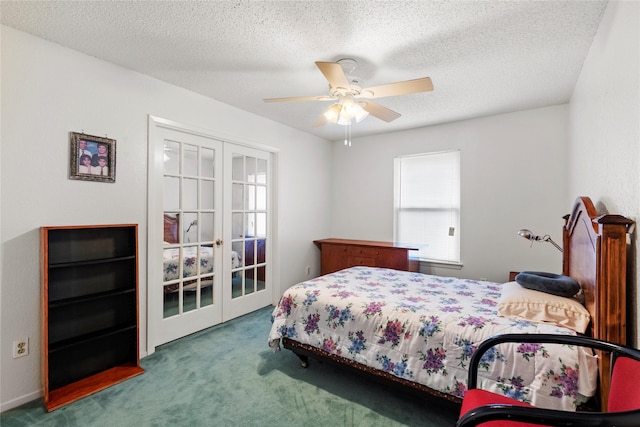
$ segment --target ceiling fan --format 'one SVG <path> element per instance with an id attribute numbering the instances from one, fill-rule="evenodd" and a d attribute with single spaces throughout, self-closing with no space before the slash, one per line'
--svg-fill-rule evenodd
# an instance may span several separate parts
<path id="1" fill-rule="evenodd" d="M 263 99 L 265 103 L 278 102 L 305 101 L 338 101 L 333 104 L 319 117 L 314 126 L 320 126 L 329 122 L 341 125 L 350 125 L 354 119 L 357 123 L 369 115 L 389 123 L 402 115 L 371 100 L 372 99 L 423 92 L 432 91 L 433 87 L 431 79 L 427 77 L 366 88 L 362 88 L 360 81 L 357 77 L 353 76 L 353 72 L 357 67 L 357 60 L 346 58 L 333 62 L 314 62 L 329 83 L 329 95 L 276 98 Z"/>

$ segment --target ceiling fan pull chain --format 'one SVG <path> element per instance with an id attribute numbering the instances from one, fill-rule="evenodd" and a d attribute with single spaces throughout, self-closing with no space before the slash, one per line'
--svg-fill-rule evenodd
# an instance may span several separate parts
<path id="1" fill-rule="evenodd" d="M 344 145 L 350 147 L 351 147 L 351 123 L 349 123 L 349 124 L 345 126 L 345 134 Z"/>

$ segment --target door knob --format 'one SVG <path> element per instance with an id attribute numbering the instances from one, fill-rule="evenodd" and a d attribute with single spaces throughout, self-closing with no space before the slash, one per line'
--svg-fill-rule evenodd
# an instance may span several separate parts
<path id="1" fill-rule="evenodd" d="M 215 242 L 216 246 L 219 247 L 222 245 L 223 241 L 221 239 L 217 239 Z"/>

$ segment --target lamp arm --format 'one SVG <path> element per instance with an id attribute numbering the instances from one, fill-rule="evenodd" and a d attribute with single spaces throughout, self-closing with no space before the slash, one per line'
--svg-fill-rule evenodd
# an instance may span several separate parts
<path id="1" fill-rule="evenodd" d="M 197 220 L 195 220 L 191 222 L 189 226 L 185 231 L 185 233 L 189 232 L 191 228 L 195 225 L 197 225 Z"/>
<path id="2" fill-rule="evenodd" d="M 553 241 L 549 235 L 546 235 L 541 238 L 541 240 L 551 243 L 554 246 L 561 252 L 563 252 L 563 250 L 557 243 Z"/>

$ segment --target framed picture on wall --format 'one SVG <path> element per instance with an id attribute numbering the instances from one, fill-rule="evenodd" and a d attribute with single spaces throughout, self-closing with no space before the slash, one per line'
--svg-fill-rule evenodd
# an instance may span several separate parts
<path id="1" fill-rule="evenodd" d="M 70 149 L 69 178 L 74 179 L 101 182 L 115 182 L 116 154 L 116 140 L 103 137 L 89 135 L 82 133 L 70 132 Z"/>

